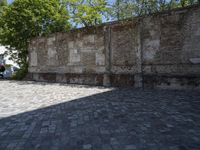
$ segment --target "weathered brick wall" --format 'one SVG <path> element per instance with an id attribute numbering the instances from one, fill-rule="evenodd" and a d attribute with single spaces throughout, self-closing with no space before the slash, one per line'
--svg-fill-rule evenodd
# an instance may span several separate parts
<path id="1" fill-rule="evenodd" d="M 192 63 L 193 58 L 200 61 L 200 14 L 200 7 L 194 7 L 196 8 L 184 9 L 177 11 L 172 11 L 171 14 L 165 14 L 158 16 L 152 16 L 144 18 L 142 28 L 142 48 L 144 83 L 149 86 L 172 87 L 198 87 L 200 83 L 199 81 L 200 73 L 200 63 Z"/>
<path id="2" fill-rule="evenodd" d="M 68 33 L 59 33 L 46 37 L 39 37 L 32 40 L 29 47 L 29 72 L 32 79 L 39 81 L 47 81 L 73 83 L 103 85 L 111 85 L 115 86 L 122 85 L 140 87 L 185 88 L 200 88 L 200 6 L 192 7 L 159 14 L 155 14 L 150 16 L 138 18 L 124 22 L 115 22 L 95 27 L 73 30 Z"/>

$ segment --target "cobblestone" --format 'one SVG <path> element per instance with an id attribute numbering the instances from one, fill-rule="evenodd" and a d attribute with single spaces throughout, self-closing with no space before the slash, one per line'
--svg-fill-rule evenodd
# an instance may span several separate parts
<path id="1" fill-rule="evenodd" d="M 54 84 L 46 83 L 7 81 L 0 81 L 0 150 L 82 150 L 86 149 L 93 150 L 200 150 L 200 92 L 196 91 L 160 90 L 146 90 L 127 88 L 112 88 L 94 87 L 74 85 Z"/>

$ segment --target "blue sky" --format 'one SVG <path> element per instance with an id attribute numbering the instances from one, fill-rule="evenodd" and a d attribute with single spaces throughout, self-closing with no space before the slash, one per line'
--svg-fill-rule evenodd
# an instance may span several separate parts
<path id="1" fill-rule="evenodd" d="M 8 3 L 12 3 L 13 0 L 7 0 Z"/>
<path id="2" fill-rule="evenodd" d="M 7 0 L 8 2 L 9 3 L 10 3 L 14 0 Z"/>

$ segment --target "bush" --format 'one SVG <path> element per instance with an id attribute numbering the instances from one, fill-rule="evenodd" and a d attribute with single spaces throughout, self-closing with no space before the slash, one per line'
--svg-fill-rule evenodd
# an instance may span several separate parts
<path id="1" fill-rule="evenodd" d="M 12 75 L 12 79 L 17 80 L 23 80 L 26 76 L 28 72 L 28 65 L 27 64 L 22 66 L 21 65 L 20 69 L 19 69 Z"/>

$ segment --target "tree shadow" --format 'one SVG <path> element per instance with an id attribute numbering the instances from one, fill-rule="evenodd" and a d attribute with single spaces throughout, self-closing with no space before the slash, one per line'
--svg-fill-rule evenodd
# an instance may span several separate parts
<path id="1" fill-rule="evenodd" d="M 200 141 L 200 94 L 196 92 L 170 91 L 162 90 L 149 90 L 143 91 L 139 89 L 123 88 L 118 88 L 110 91 L 89 96 L 51 106 L 18 114 L 0 119 L 0 150 L 8 149 L 19 150 L 17 149 L 30 150 L 34 149 L 43 150 L 79 150 L 83 149 L 102 150 L 116 150 L 147 149 L 200 149 L 199 139 Z M 42 83 L 34 83 L 37 84 L 44 84 Z M 21 84 L 26 84 L 22 82 Z"/>

